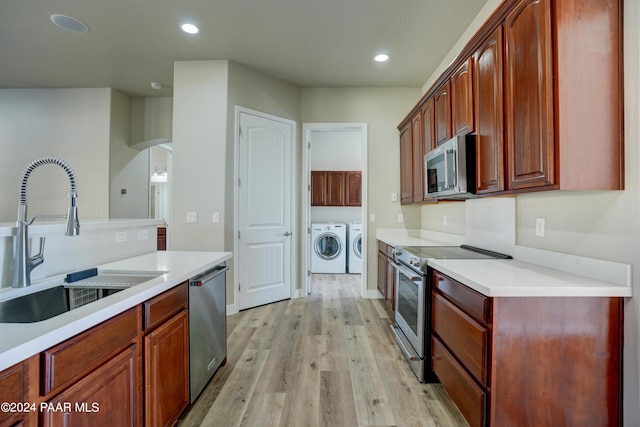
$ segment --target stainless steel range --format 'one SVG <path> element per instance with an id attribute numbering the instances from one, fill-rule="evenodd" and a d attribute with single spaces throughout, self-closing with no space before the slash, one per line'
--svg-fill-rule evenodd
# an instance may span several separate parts
<path id="1" fill-rule="evenodd" d="M 493 258 L 510 259 L 510 256 L 466 245 L 460 246 L 442 246 L 402 247 L 396 248 L 395 256 L 396 266 L 396 292 L 395 323 L 392 328 L 397 341 L 410 365 L 420 382 L 434 382 L 438 380 L 431 370 L 429 360 L 431 351 L 430 346 L 431 290 L 430 276 L 428 264 L 428 259 L 482 259 Z"/>

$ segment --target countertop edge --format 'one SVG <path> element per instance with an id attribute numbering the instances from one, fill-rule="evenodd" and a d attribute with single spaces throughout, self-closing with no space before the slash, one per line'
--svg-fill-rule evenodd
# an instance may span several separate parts
<path id="1" fill-rule="evenodd" d="M 14 324 L 0 323 L 2 334 L 6 339 L 0 345 L 0 372 L 34 355 L 89 329 L 153 297 L 182 283 L 195 275 L 232 258 L 232 252 L 192 252 L 168 251 L 151 253 L 98 266 L 99 269 L 132 269 L 131 265 L 144 259 L 148 262 L 150 257 L 157 257 L 158 270 L 167 271 L 159 265 L 164 261 L 170 261 L 172 257 L 177 258 L 191 256 L 196 256 L 201 259 L 179 271 L 171 272 L 149 281 L 90 304 L 41 322 L 26 324 Z M 21 335 L 25 336 L 22 340 L 16 337 Z M 149 270 L 149 268 L 140 268 L 140 270 Z"/>

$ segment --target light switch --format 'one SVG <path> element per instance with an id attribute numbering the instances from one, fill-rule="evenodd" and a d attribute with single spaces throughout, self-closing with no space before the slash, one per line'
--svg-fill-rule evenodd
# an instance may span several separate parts
<path id="1" fill-rule="evenodd" d="M 197 212 L 187 212 L 187 223 L 197 223 L 198 221 L 198 217 Z"/>
<path id="2" fill-rule="evenodd" d="M 213 212 L 212 217 L 212 223 L 217 224 L 221 223 L 220 222 L 220 213 L 218 212 Z"/>
<path id="3" fill-rule="evenodd" d="M 398 193 L 394 192 L 392 193 L 391 194 L 391 201 L 393 202 L 397 202 L 398 200 Z"/>
<path id="4" fill-rule="evenodd" d="M 369 222 L 374 223 L 376 222 L 376 217 L 375 213 L 371 213 L 369 216 Z"/>
<path id="5" fill-rule="evenodd" d="M 545 227 L 546 223 L 545 218 L 536 218 L 536 226 L 535 235 L 538 237 L 545 237 Z"/>

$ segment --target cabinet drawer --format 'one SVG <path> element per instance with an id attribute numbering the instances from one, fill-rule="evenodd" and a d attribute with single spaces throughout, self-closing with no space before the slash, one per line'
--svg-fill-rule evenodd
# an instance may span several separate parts
<path id="1" fill-rule="evenodd" d="M 143 303 L 143 329 L 147 331 L 161 324 L 179 312 L 188 307 L 188 283 L 185 282 Z"/>
<path id="2" fill-rule="evenodd" d="M 450 299 L 460 306 L 472 316 L 481 321 L 489 323 L 490 319 L 490 305 L 491 299 L 479 293 L 441 273 L 433 271 L 433 287 L 439 290 Z"/>
<path id="3" fill-rule="evenodd" d="M 432 368 L 443 386 L 471 427 L 481 427 L 485 425 L 486 413 L 486 403 L 487 397 L 485 393 L 471 378 L 436 338 L 432 338 Z"/>
<path id="4" fill-rule="evenodd" d="M 433 292 L 433 304 L 432 321 L 433 331 L 457 358 L 482 385 L 487 386 L 488 342 L 488 335 L 487 328 L 474 320 L 437 292 Z"/>
<path id="5" fill-rule="evenodd" d="M 85 376 L 91 371 L 108 359 L 118 350 L 123 348 L 136 339 L 138 331 L 138 308 L 133 308 L 82 333 L 62 343 L 43 352 L 43 395 L 60 391 L 68 385 Z"/>

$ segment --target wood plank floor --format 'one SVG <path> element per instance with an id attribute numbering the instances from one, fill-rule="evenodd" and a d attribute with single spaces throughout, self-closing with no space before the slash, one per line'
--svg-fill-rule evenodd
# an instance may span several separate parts
<path id="1" fill-rule="evenodd" d="M 360 275 L 315 274 L 313 278 L 313 293 L 306 298 L 284 301 L 248 310 L 227 317 L 228 349 L 227 365 L 221 367 L 198 400 L 183 413 L 177 425 L 181 427 L 202 426 L 277 426 L 281 427 L 334 426 L 338 427 L 363 426 L 468 426 L 440 384 L 420 384 L 404 359 L 390 330 L 391 314 L 382 301 L 359 298 Z"/>

